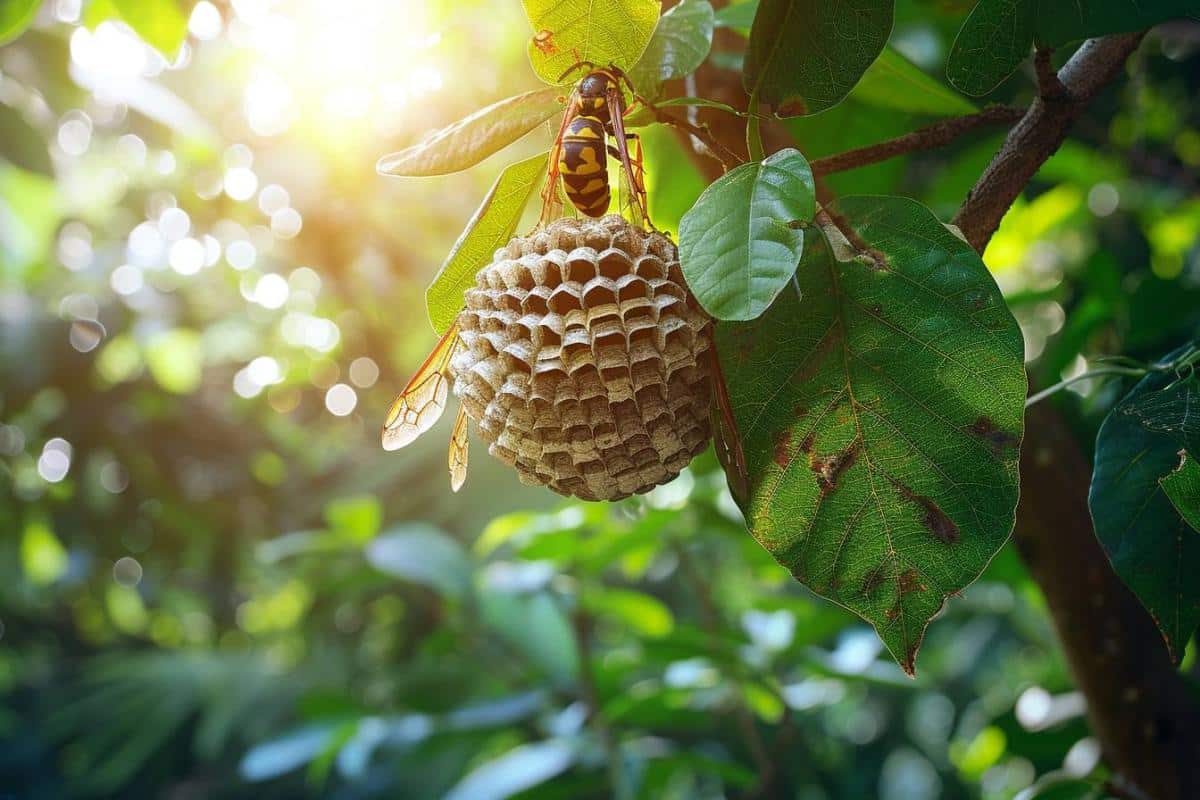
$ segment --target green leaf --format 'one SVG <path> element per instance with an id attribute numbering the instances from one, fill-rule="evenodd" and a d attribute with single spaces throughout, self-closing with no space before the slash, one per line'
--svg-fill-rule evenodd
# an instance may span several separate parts
<path id="1" fill-rule="evenodd" d="M 563 75 L 579 61 L 586 61 L 601 66 L 614 65 L 627 71 L 638 61 L 653 35 L 660 15 L 660 0 L 523 0 L 525 11 L 535 33 L 528 45 L 528 56 L 535 73 L 545 82 L 556 85 L 580 79 L 581 74 Z"/>
<path id="2" fill-rule="evenodd" d="M 674 617 L 669 607 L 655 597 L 634 590 L 606 589 L 602 591 L 591 591 L 583 595 L 585 607 L 593 613 L 613 619 L 630 631 L 640 636 L 657 638 L 670 634 L 674 627 Z"/>
<path id="3" fill-rule="evenodd" d="M 891 197 L 857 197 L 840 200 L 835 209 L 871 251 L 840 261 L 825 238 L 812 236 L 796 274 L 800 292 L 786 290 L 764 316 L 750 324 L 718 326 L 718 343 L 750 475 L 750 495 L 741 505 L 753 536 L 801 582 L 870 622 L 901 666 L 910 673 L 927 624 L 949 596 L 975 580 L 1011 532 L 1018 491 L 1017 464 L 1026 389 L 1022 335 L 991 276 L 977 254 L 914 200 Z"/>
<path id="4" fill-rule="evenodd" d="M 46 522 L 39 520 L 32 520 L 25 525 L 20 546 L 20 556 L 23 571 L 28 581 L 36 585 L 48 585 L 57 581 L 65 575 L 69 567 L 69 554 L 53 530 Z"/>
<path id="5" fill-rule="evenodd" d="M 367 560 L 374 568 L 389 575 L 430 587 L 450 597 L 462 597 L 469 587 L 471 571 L 470 561 L 458 543 L 433 526 L 423 523 L 409 523 L 381 534 L 367 545 L 365 552 Z"/>
<path id="6" fill-rule="evenodd" d="M 893 0 L 846 0 L 834 3 L 820 0 L 763 0 L 755 17 L 745 58 L 744 85 L 751 95 L 772 106 L 778 116 L 792 116 L 815 113 L 833 106 L 845 97 L 880 53 L 890 34 L 893 22 Z"/>
<path id="7" fill-rule="evenodd" d="M 1074 0 L 1070 3 L 1062 3 L 1055 0 L 1037 0 L 1036 36 L 1037 42 L 1052 46 L 1058 46 L 1085 38 L 1147 29 L 1161 22 L 1176 18 L 1200 19 L 1200 10 L 1194 0 Z"/>
<path id="8" fill-rule="evenodd" d="M 546 88 L 507 98 L 482 109 L 432 134 L 420 143 L 383 157 L 376 163 L 379 174 L 408 177 L 422 177 L 448 174 L 469 168 L 524 136 L 563 108 L 559 90 Z"/>
<path id="9" fill-rule="evenodd" d="M 53 177 L 53 167 L 43 135 L 29 123 L 21 112 L 7 105 L 0 103 L 0 155 L 12 164 L 30 172 Z"/>
<path id="10" fill-rule="evenodd" d="M 305 726 L 279 738 L 261 743 L 246 753 L 239 765 L 240 776 L 249 783 L 270 780 L 300 768 L 319 756 L 333 736 L 334 726 L 326 724 Z"/>
<path id="11" fill-rule="evenodd" d="M 708 0 L 683 0 L 660 18 L 648 46 L 629 74 L 635 86 L 650 96 L 657 96 L 662 82 L 684 77 L 697 69 L 708 55 L 711 46 L 714 23 L 714 12 Z"/>
<path id="12" fill-rule="evenodd" d="M 505 245 L 513 235 L 524 209 L 539 183 L 539 178 L 545 174 L 548 155 L 543 153 L 507 167 L 498 178 L 469 222 L 426 292 L 427 313 L 434 328 L 440 335 L 448 330 L 463 307 L 465 289 L 473 285 L 476 273 L 491 260 L 495 250 Z"/>
<path id="13" fill-rule="evenodd" d="M 1179 450 L 1200 451 L 1200 382 L 1194 379 L 1176 383 L 1174 372 L 1151 374 L 1138 383 L 1109 414 L 1102 425 L 1097 438 L 1095 464 L 1089 500 L 1096 532 L 1117 573 L 1147 608 L 1163 634 L 1171 654 L 1177 661 L 1200 620 L 1200 554 L 1200 539 L 1176 509 L 1160 480 L 1179 468 Z"/>
<path id="14" fill-rule="evenodd" d="M 1029 54 L 1033 39 L 1035 9 L 1032 0 L 980 0 L 964 22 L 952 46 L 947 65 L 947 76 L 952 85 L 969 95 L 976 96 L 987 94 L 1001 84 Z"/>
<path id="15" fill-rule="evenodd" d="M 41 0 L 0 0 L 0 45 L 13 41 L 21 35 L 34 20 L 41 5 Z"/>
<path id="16" fill-rule="evenodd" d="M 329 502 L 324 509 L 324 515 L 327 525 L 339 536 L 353 542 L 362 543 L 373 537 L 379 531 L 383 518 L 383 510 L 379 499 L 373 495 L 365 494 L 354 496 L 337 498 Z"/>
<path id="17" fill-rule="evenodd" d="M 799 152 L 791 148 L 776 152 L 763 161 L 741 165 L 712 183 L 680 221 L 680 264 L 691 291 L 710 315 L 723 320 L 750 320 L 762 314 L 794 274 L 803 249 L 804 227 L 812 220 L 815 209 L 815 187 L 809 164 Z"/>
<path id="18" fill-rule="evenodd" d="M 890 47 L 886 47 L 875 62 L 869 67 L 852 93 L 853 98 L 877 107 L 887 108 L 916 113 L 939 115 L 969 114 L 978 110 L 977 106 L 923 71 L 904 56 Z"/>
<path id="19" fill-rule="evenodd" d="M 1194 0 L 1075 0 L 1067 4 L 1056 0 L 980 0 L 965 21 L 956 38 L 949 57 L 947 69 L 950 82 L 962 91 L 975 96 L 987 94 L 1008 78 L 1028 55 L 1033 43 L 1054 47 L 1091 37 L 1142 30 L 1169 19 L 1186 17 L 1200 19 Z"/>
<path id="20" fill-rule="evenodd" d="M 203 343 L 199 333 L 186 329 L 172 329 L 156 335 L 146 345 L 144 355 L 145 361 L 151 375 L 162 388 L 175 394 L 190 394 L 199 388 L 202 379 L 203 361 Z"/>
<path id="21" fill-rule="evenodd" d="M 145 42 L 158 50 L 169 60 L 174 59 L 186 37 L 188 20 L 175 0 L 111 0 L 123 19 Z"/>
<path id="22" fill-rule="evenodd" d="M 478 607 L 481 611 L 483 622 L 503 639 L 505 643 L 536 667 L 556 686 L 567 686 L 572 684 L 578 674 L 579 668 L 572 629 L 560 605 L 548 593 L 516 594 L 485 588 L 480 593 Z"/>
<path id="23" fill-rule="evenodd" d="M 1171 501 L 1179 515 L 1195 530 L 1200 532 L 1200 467 L 1195 456 L 1182 449 L 1179 454 L 1180 460 L 1179 465 L 1169 474 L 1160 479 L 1163 490 Z"/>
<path id="24" fill-rule="evenodd" d="M 758 0 L 751 0 L 747 2 L 737 3 L 729 5 L 716 12 L 715 23 L 717 27 L 747 30 L 751 28 L 759 5 Z"/>

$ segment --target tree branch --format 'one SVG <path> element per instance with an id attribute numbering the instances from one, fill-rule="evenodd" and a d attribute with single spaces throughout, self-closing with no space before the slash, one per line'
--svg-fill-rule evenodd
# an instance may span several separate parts
<path id="1" fill-rule="evenodd" d="M 1021 463 L 1021 496 L 1013 540 L 1043 593 L 1077 684 L 1087 699 L 1089 719 L 1107 760 L 1129 792 L 1163 800 L 1200 797 L 1200 706 L 1172 664 L 1152 618 L 1114 572 L 1093 531 L 1087 500 L 1091 468 L 1067 425 L 1046 406 L 1029 410 Z M 1042 94 L 1010 132 L 1005 142 L 970 192 L 954 221 L 975 249 L 982 253 L 1005 213 L 1043 163 L 1058 149 L 1072 124 L 1104 86 L 1115 77 L 1143 37 L 1138 33 L 1088 40 L 1051 82 L 1046 75 L 1049 54 L 1037 56 L 1036 65 Z"/>
<path id="2" fill-rule="evenodd" d="M 909 153 L 928 150 L 943 146 L 979 128 L 993 125 L 1010 124 L 1022 118 L 1026 112 L 1022 109 L 1009 106 L 990 106 L 976 113 L 943 120 L 896 138 L 812 161 L 811 167 L 815 175 L 824 175 L 848 170 L 876 163 Z"/>
<path id="3" fill-rule="evenodd" d="M 1053 99 L 1037 98 L 1023 117 L 1013 128 L 999 151 L 968 195 L 954 222 L 975 249 L 982 252 L 999 225 L 1001 219 L 1039 168 L 1060 146 L 1073 122 L 1081 115 L 1095 95 L 1115 77 L 1144 34 L 1137 33 L 1105 37 L 1086 41 L 1062 69 L 1057 78 L 1067 92 L 1065 96 Z"/>
<path id="4" fill-rule="evenodd" d="M 1078 685 L 1088 701 L 1090 722 L 1108 761 L 1121 778 L 1113 784 L 1133 788 L 1157 800 L 1177 800 L 1200 797 L 1200 703 L 1192 696 L 1167 656 L 1163 642 L 1147 612 L 1114 573 L 1093 532 L 1087 501 L 1090 467 L 1068 426 L 1047 406 L 1030 409 L 1022 455 L 1022 494 L 1014 540 L 1042 591 Z M 1037 99 L 1011 131 L 1002 147 L 968 196 L 954 222 L 981 253 L 1006 212 L 1044 161 L 1053 154 L 1092 98 L 1114 78 L 1143 35 L 1131 33 L 1086 42 L 1057 76 L 1068 93 L 1060 102 Z M 718 71 L 707 64 L 696 73 L 696 86 L 688 92 L 745 107 L 736 73 Z M 743 153 L 744 121 L 723 113 L 709 126 L 715 137 L 735 153 Z M 697 156 L 695 163 L 712 180 L 719 174 L 712 159 Z"/>

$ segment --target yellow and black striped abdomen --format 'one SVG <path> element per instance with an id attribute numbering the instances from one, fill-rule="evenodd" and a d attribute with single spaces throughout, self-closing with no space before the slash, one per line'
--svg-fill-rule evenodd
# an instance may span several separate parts
<path id="1" fill-rule="evenodd" d="M 572 119 L 563 135 L 559 168 L 569 200 L 584 215 L 597 218 L 603 216 L 608 209 L 610 198 L 606 154 L 605 125 L 598 119 L 586 116 L 580 116 Z"/>

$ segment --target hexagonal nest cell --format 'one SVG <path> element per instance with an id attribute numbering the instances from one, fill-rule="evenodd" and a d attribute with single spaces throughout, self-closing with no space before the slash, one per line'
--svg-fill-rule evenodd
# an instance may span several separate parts
<path id="1" fill-rule="evenodd" d="M 477 275 L 458 320 L 461 344 L 450 365 L 455 391 L 495 457 L 515 467 L 522 482 L 589 500 L 615 500 L 648 490 L 675 477 L 706 445 L 709 437 L 711 321 L 685 287 L 675 245 L 664 235 L 633 226 L 615 214 L 596 220 L 561 218 L 525 237 L 514 237 Z"/>

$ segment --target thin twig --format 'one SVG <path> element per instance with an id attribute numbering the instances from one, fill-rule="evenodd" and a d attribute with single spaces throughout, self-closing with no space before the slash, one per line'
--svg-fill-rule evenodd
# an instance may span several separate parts
<path id="1" fill-rule="evenodd" d="M 579 671 L 579 682 L 582 699 L 602 744 L 608 769 L 609 793 L 613 798 L 626 798 L 629 793 L 623 777 L 620 750 L 600 707 L 599 696 L 592 667 L 591 632 L 591 618 L 579 605 L 570 614 Z"/>
<path id="2" fill-rule="evenodd" d="M 1074 384 L 1089 379 L 1110 376 L 1121 376 L 1142 377 L 1147 374 L 1148 370 L 1137 368 L 1106 367 L 1091 370 L 1061 381 L 1028 397 L 1024 406 L 1028 408 Z"/>
<path id="3" fill-rule="evenodd" d="M 848 170 L 876 163 L 909 153 L 928 150 L 943 146 L 979 128 L 994 125 L 1010 124 L 1020 119 L 1026 110 L 1010 106 L 997 105 L 988 107 L 976 113 L 940 121 L 899 137 L 872 145 L 814 160 L 810 165 L 815 175 L 824 175 Z"/>
<path id="4" fill-rule="evenodd" d="M 686 119 L 680 118 L 652 105 L 647 104 L 647 108 L 653 113 L 657 121 L 677 128 L 686 132 L 703 144 L 710 155 L 722 164 L 723 169 L 727 171 L 741 163 L 742 159 L 736 154 L 721 144 L 711 135 L 706 126 L 694 124 Z"/>

